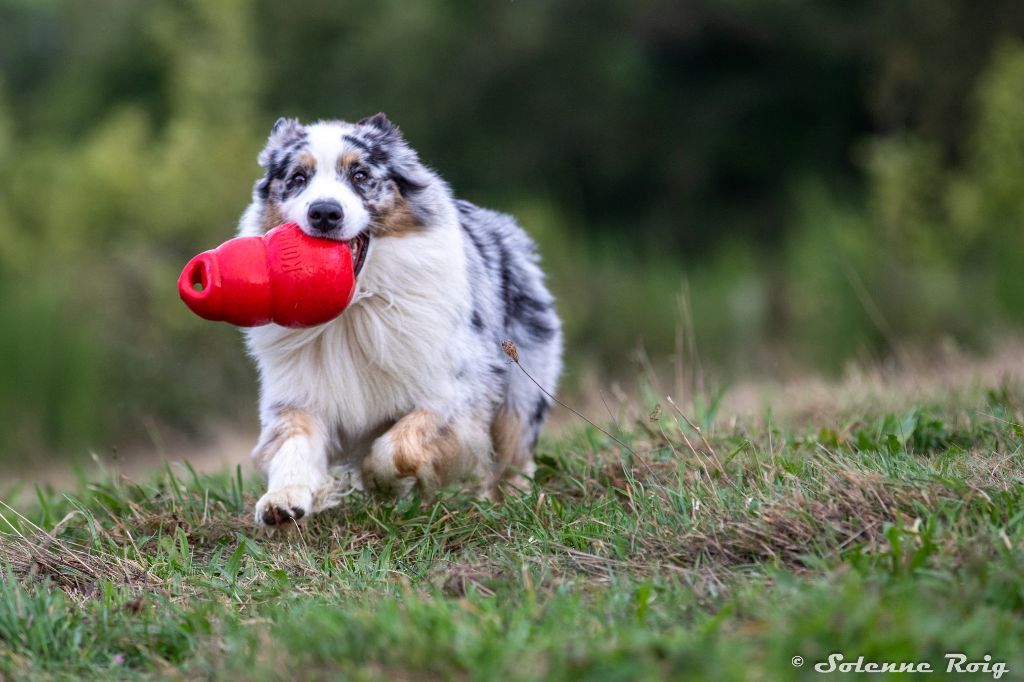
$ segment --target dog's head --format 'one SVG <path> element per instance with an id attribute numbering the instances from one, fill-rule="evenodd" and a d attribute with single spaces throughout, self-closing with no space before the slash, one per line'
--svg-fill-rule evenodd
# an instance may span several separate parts
<path id="1" fill-rule="evenodd" d="M 424 230 L 424 213 L 417 205 L 417 195 L 428 187 L 434 177 L 420 162 L 395 125 L 382 113 L 354 123 L 332 121 L 303 125 L 294 119 L 279 119 L 273 127 L 266 146 L 258 157 L 266 175 L 256 183 L 255 196 L 262 209 L 262 226 L 264 231 L 284 222 L 295 222 L 308 235 L 347 241 L 352 245 L 357 270 L 363 265 L 370 237 L 401 236 Z"/>

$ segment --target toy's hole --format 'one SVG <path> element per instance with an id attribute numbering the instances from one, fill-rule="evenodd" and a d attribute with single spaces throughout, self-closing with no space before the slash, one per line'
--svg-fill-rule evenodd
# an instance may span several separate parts
<path id="1" fill-rule="evenodd" d="M 194 291 L 201 292 L 206 288 L 206 269 L 203 264 L 197 263 L 190 273 L 190 280 Z"/>

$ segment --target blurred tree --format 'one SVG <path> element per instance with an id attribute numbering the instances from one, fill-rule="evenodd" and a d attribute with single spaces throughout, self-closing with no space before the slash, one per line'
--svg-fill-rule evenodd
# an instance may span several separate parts
<path id="1" fill-rule="evenodd" d="M 515 196 L 543 194 L 579 215 L 588 231 L 616 232 L 626 223 L 630 231 L 674 249 L 708 248 L 727 234 L 745 233 L 766 242 L 777 241 L 783 221 L 787 178 L 810 169 L 851 174 L 845 145 L 869 125 L 849 48 L 833 46 L 819 37 L 822 27 L 850 19 L 837 1 L 833 11 L 813 11 L 818 21 L 789 22 L 799 16 L 797 9 L 769 10 L 773 3 L 567 1 L 554 3 L 377 3 L 372 5 L 329 2 L 262 3 L 261 41 L 267 66 L 269 109 L 312 117 L 358 117 L 382 108 L 401 124 L 426 157 L 469 196 L 510 202 Z"/>
<path id="2" fill-rule="evenodd" d="M 684 270 L 702 347 L 725 367 L 761 368 L 768 348 L 832 368 L 858 350 L 887 348 L 896 337 L 927 339 L 942 331 L 975 340 L 991 325 L 1024 322 L 1024 290 L 1020 284 L 1024 117 L 1019 40 L 1024 36 L 1024 5 L 1014 0 L 909 0 L 905 2 L 826 0 L 562 0 L 558 2 L 339 2 L 335 0 L 151 0 L 0 0 L 0 320 L 0 453 L 138 438 L 149 422 L 193 427 L 212 405 L 217 418 L 251 410 L 253 382 L 234 332 L 183 316 L 172 283 L 187 256 L 230 235 L 258 172 L 254 156 L 276 116 L 357 118 L 384 109 L 400 124 L 413 143 L 465 198 L 515 212 L 540 240 L 567 322 L 573 372 L 588 358 L 613 366 L 639 340 L 663 355 L 673 349 Z"/>
<path id="3" fill-rule="evenodd" d="M 53 446 L 80 445 L 112 431 L 124 438 L 139 439 L 155 420 L 187 427 L 204 409 L 252 382 L 231 329 L 209 329 L 177 312 L 175 282 L 179 265 L 197 249 L 230 234 L 254 179 L 258 59 L 254 51 L 250 1 L 147 4 L 131 39 L 158 57 L 162 71 L 160 97 L 118 98 L 78 135 L 65 130 L 81 124 L 90 102 L 67 74 L 82 67 L 71 58 L 76 43 L 62 46 L 69 58 L 54 66 L 54 88 L 30 92 L 25 105 L 30 112 L 45 102 L 71 102 L 75 113 L 65 120 L 14 117 L 8 156 L 0 164 L 0 234 L 16 235 L 4 250 L 15 255 L 0 272 L 0 313 L 5 321 L 0 337 L 0 448 L 13 453 L 43 443 Z M 86 46 L 80 59 L 96 61 L 85 71 L 102 90 L 108 55 L 94 44 L 118 45 L 80 37 Z M 67 22 L 89 22 L 88 15 L 69 10 Z M 96 11 L 113 13 L 122 3 L 106 3 Z M 134 74 L 132 65 L 116 62 L 125 69 L 114 80 Z M 232 400 L 218 414 L 230 414 Z"/>

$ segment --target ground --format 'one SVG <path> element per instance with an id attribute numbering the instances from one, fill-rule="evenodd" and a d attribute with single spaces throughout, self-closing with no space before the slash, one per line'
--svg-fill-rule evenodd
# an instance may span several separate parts
<path id="1" fill-rule="evenodd" d="M 497 505 L 448 491 L 434 500 L 409 499 L 393 504 L 353 494 L 329 511 L 285 532 L 256 531 L 250 517 L 261 483 L 241 470 L 210 475 L 170 466 L 136 483 L 114 474 L 67 490 L 41 489 L 35 499 L 0 508 L 0 679 L 619 679 L 775 680 L 819 678 L 813 667 L 840 653 L 845 661 L 926 663 L 943 674 L 953 653 L 982 665 L 956 679 L 1024 679 L 1024 454 L 1024 387 L 1011 377 L 1015 359 L 995 369 L 944 371 L 928 382 L 874 380 L 886 371 L 858 374 L 844 383 L 782 390 L 740 409 L 729 401 L 691 400 L 680 406 L 653 396 L 634 410 L 643 417 L 608 416 L 608 435 L 584 422 L 540 443 L 536 484 L 530 492 Z"/>

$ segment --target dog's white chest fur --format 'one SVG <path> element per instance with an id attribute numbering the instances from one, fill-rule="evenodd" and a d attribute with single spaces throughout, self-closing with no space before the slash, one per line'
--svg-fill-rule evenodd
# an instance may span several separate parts
<path id="1" fill-rule="evenodd" d="M 461 233 L 454 219 L 449 225 L 433 227 L 429 232 L 372 240 L 366 268 L 360 274 L 353 303 L 338 319 L 315 328 L 294 330 L 273 325 L 247 330 L 247 343 L 260 368 L 263 390 L 263 411 L 281 403 L 311 411 L 325 419 L 331 429 L 355 437 L 418 406 L 458 406 L 457 385 L 452 380 L 460 363 L 467 361 L 468 341 L 462 335 L 471 305 Z"/>

